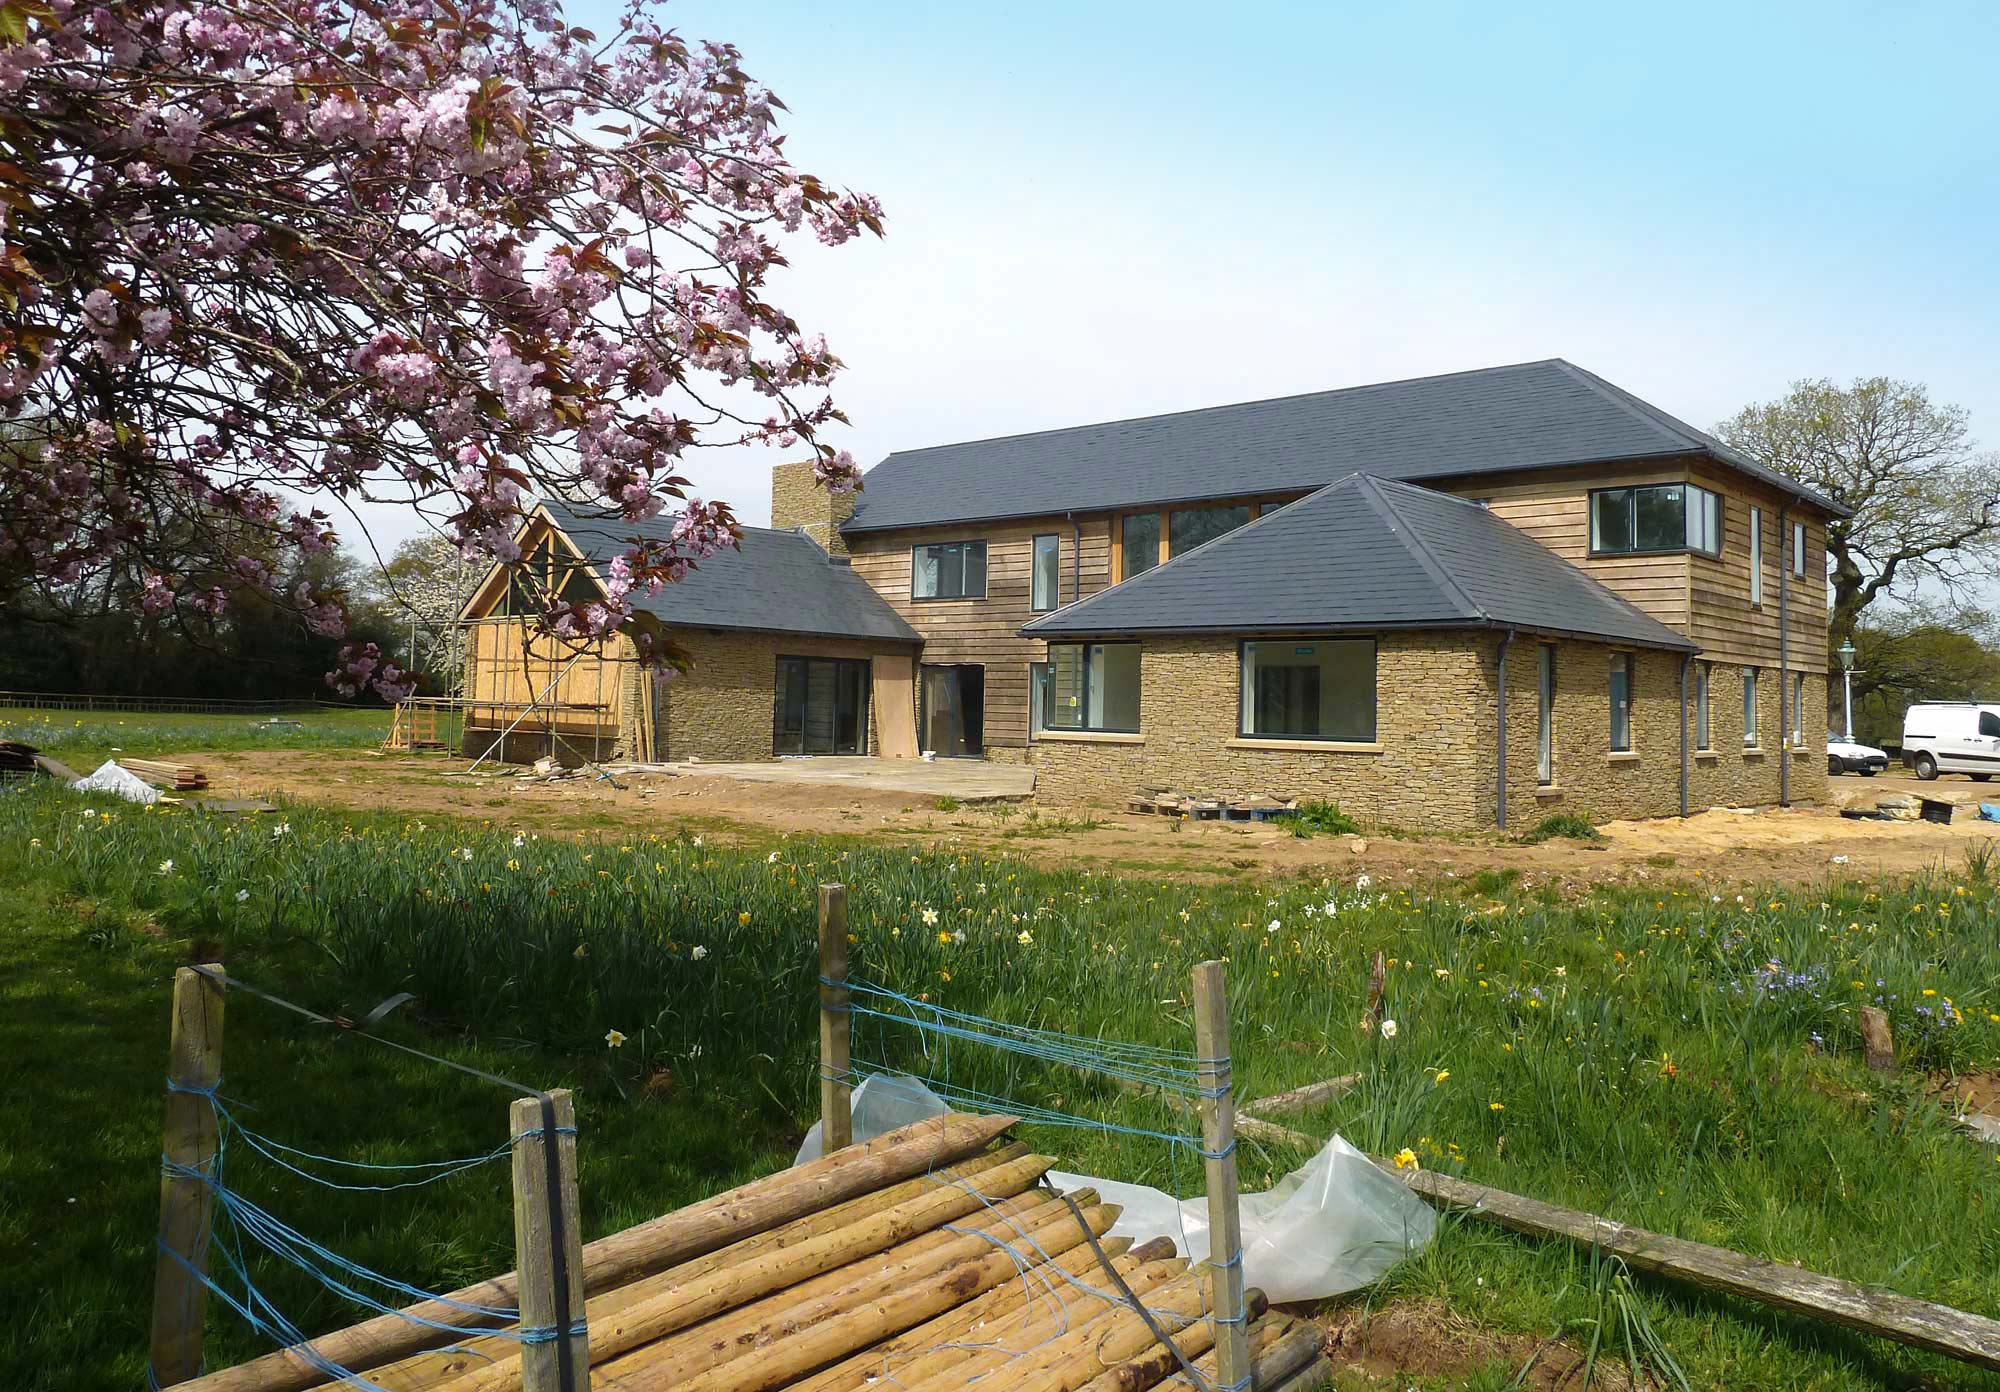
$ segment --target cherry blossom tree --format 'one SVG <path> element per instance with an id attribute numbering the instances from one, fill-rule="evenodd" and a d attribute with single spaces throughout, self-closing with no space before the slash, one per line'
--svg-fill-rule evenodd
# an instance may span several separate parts
<path id="1" fill-rule="evenodd" d="M 792 167 L 775 121 L 782 103 L 743 73 L 734 47 L 684 41 L 635 0 L 606 39 L 567 24 L 554 0 L 0 0 L 0 599 L 75 580 L 114 559 L 144 569 L 146 610 L 220 611 L 244 590 L 271 592 L 281 568 L 228 541 L 249 524 L 287 553 L 318 553 L 338 543 L 330 512 L 383 500 L 418 508 L 473 561 L 518 560 L 513 538 L 526 504 L 545 493 L 633 522 L 672 511 L 672 541 L 638 544 L 615 564 L 602 599 L 568 604 L 547 595 L 541 621 L 579 640 L 634 626 L 633 587 L 670 583 L 736 534 L 728 506 L 694 496 L 681 470 L 692 451 L 757 442 L 811 450 L 823 486 L 855 487 L 855 461 L 818 438 L 841 415 L 827 392 L 840 362 L 766 295 L 787 236 L 808 232 L 830 246 L 881 229 L 879 204 Z M 347 651 L 335 682 L 399 695 L 409 680 L 370 645 Z M 316 632 L 341 628 L 345 596 L 303 585 L 279 597 Z M 646 660 L 671 664 L 680 656 L 656 629 L 637 632 Z"/>

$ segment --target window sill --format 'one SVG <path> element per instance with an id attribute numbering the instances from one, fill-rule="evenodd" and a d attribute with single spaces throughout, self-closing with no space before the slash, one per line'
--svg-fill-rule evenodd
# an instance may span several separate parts
<path id="1" fill-rule="evenodd" d="M 1606 756 L 1607 762 L 1618 763 L 1637 763 L 1641 758 L 1640 752 L 1635 750 L 1626 750 L 1624 751 L 1610 751 Z"/>
<path id="2" fill-rule="evenodd" d="M 1121 744 L 1139 744 L 1145 742 L 1145 735 L 1136 732 L 1086 731 L 1055 730 L 1046 728 L 1036 734 L 1035 742 L 1067 742 Z"/>
<path id="3" fill-rule="evenodd" d="M 1534 795 L 1537 799 L 1549 801 L 1560 800 L 1564 795 L 1564 790 L 1558 785 L 1551 784 L 1547 785 L 1537 785 L 1534 790 Z"/>
<path id="4" fill-rule="evenodd" d="M 1761 759 L 1765 757 L 1766 752 L 1761 746 L 1756 747 L 1745 747 L 1742 751 L 1742 757 L 1749 759 Z"/>
<path id="5" fill-rule="evenodd" d="M 1340 753 L 1373 755 L 1384 753 L 1384 746 L 1376 742 L 1357 742 L 1255 737 L 1238 737 L 1227 741 L 1226 747 L 1234 749 L 1249 749 L 1283 751 Z"/>
<path id="6" fill-rule="evenodd" d="M 1719 759 L 1718 751 L 1711 750 L 1695 750 L 1693 757 L 1698 762 L 1715 764 Z"/>

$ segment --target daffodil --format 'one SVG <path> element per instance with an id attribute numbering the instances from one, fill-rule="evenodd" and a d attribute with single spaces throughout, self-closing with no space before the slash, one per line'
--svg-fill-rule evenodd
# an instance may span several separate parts
<path id="1" fill-rule="evenodd" d="M 621 1047 L 626 1041 L 627 1036 L 617 1029 L 609 1029 L 604 1037 L 607 1048 L 614 1049 Z"/>
<path id="2" fill-rule="evenodd" d="M 1396 1153 L 1393 1159 L 1393 1163 L 1398 1170 L 1418 1171 L 1421 1166 L 1418 1156 L 1412 1149 L 1405 1147 Z"/>
<path id="3" fill-rule="evenodd" d="M 1392 1018 L 1381 1021 L 1381 1034 L 1384 1039 L 1393 1039 L 1397 1036 L 1399 1028 L 1397 1022 Z"/>
<path id="4" fill-rule="evenodd" d="M 705 946 L 698 945 L 693 947 L 690 953 L 692 960 L 699 962 L 705 959 L 708 955 L 708 951 Z"/>

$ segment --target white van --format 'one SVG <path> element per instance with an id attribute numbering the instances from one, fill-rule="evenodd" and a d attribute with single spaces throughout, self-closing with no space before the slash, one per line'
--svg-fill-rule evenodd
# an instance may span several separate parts
<path id="1" fill-rule="evenodd" d="M 1902 759 L 1920 779 L 1933 780 L 1941 773 L 1964 773 L 1982 783 L 2000 771 L 2000 703 L 1964 702 L 1930 702 L 1913 705 L 1906 711 L 1903 738 Z"/>

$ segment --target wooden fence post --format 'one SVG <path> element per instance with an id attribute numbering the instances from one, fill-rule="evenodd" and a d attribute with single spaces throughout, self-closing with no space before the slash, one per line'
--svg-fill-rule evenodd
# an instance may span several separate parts
<path id="1" fill-rule="evenodd" d="M 1248 1340 L 1235 1151 L 1236 1129 L 1232 1083 L 1227 999 L 1223 964 L 1213 960 L 1200 963 L 1193 971 L 1193 1008 L 1196 1032 L 1197 1074 L 1203 1093 L 1200 1099 L 1210 1240 L 1209 1267 L 1219 1389 L 1248 1388 L 1252 1370 Z"/>
<path id="2" fill-rule="evenodd" d="M 510 1109 L 518 1297 L 521 1328 L 555 1328 L 555 1339 L 522 1345 L 521 1392 L 589 1392 L 588 1333 L 569 1333 L 566 1326 L 578 1326 L 586 1315 L 576 1163 L 575 1109 L 571 1093 L 561 1089 L 550 1092 L 557 1134 L 549 1135 L 541 1102 L 533 1097 L 514 1100 Z M 547 1146 L 555 1145 L 558 1196 L 552 1200 Z M 555 1257 L 561 1251 L 563 1270 L 559 1286 Z M 565 1385 L 562 1375 L 564 1361 L 569 1363 L 571 1381 Z"/>
<path id="3" fill-rule="evenodd" d="M 149 1357 L 152 1379 L 163 1388 L 197 1377 L 201 1370 L 207 1288 L 205 1283 L 215 1195 L 203 1176 L 211 1176 L 220 1147 L 219 1123 L 210 1092 L 220 1083 L 225 991 L 218 980 L 183 966 L 175 975 L 162 1156 L 161 1199 Z M 202 970 L 221 976 L 221 964 L 206 964 Z"/>
<path id="4" fill-rule="evenodd" d="M 822 1154 L 829 1154 L 852 1143 L 850 1071 L 850 1024 L 848 978 L 848 919 L 846 889 L 842 884 L 824 884 L 819 887 L 818 914 L 820 972 L 820 1063 L 822 1111 L 821 1126 Z"/>

